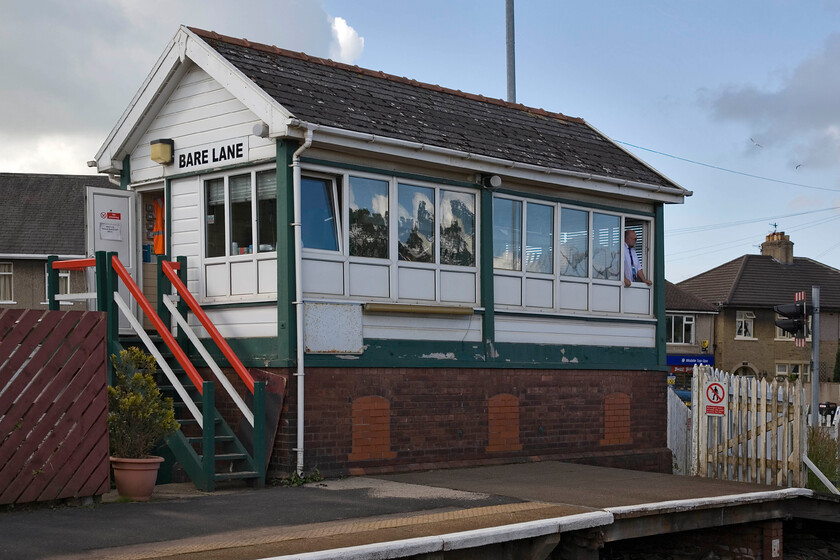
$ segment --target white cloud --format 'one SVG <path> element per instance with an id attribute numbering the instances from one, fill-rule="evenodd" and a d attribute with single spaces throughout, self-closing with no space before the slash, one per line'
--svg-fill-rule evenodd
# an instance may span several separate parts
<path id="1" fill-rule="evenodd" d="M 840 112 L 837 108 L 840 97 L 840 34 L 836 33 L 828 37 L 821 52 L 804 61 L 791 71 L 774 80 L 779 85 L 772 89 L 751 84 L 730 86 L 715 94 L 704 93 L 703 100 L 715 118 L 724 121 L 741 122 L 749 127 L 750 135 L 766 149 L 784 149 L 789 163 L 806 165 L 811 168 L 840 166 Z"/>
<path id="2" fill-rule="evenodd" d="M 180 0 L 176 2 L 121 0 L 40 0 L 36 2 L 10 2 L 4 5 L 0 22 L 0 101 L 1 134 L 15 138 L 15 143 L 3 142 L 0 171 L 55 173 L 89 173 L 85 161 L 92 159 L 150 71 L 163 50 L 182 24 L 322 57 L 333 56 L 333 47 L 338 49 L 337 58 L 350 63 L 360 56 L 364 41 L 342 18 L 330 18 L 320 0 Z"/>
<path id="3" fill-rule="evenodd" d="M 352 63 L 361 56 L 364 46 L 364 38 L 359 36 L 355 29 L 349 26 L 344 18 L 338 17 L 334 17 L 332 25 L 333 43 L 330 49 L 330 57 L 338 61 L 346 63 Z"/>

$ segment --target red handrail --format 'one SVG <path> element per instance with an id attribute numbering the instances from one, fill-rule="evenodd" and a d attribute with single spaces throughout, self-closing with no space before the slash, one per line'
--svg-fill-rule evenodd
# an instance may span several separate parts
<path id="1" fill-rule="evenodd" d="M 113 254 L 112 263 L 114 269 L 122 280 L 171 351 L 178 362 L 185 371 L 199 392 L 203 393 L 203 380 L 184 352 L 177 343 L 170 332 L 159 317 L 120 261 L 117 256 Z"/>
<path id="2" fill-rule="evenodd" d="M 163 272 L 184 300 L 222 352 L 225 357 L 253 395 L 254 389 L 254 380 L 212 322 L 178 276 L 175 271 L 180 268 L 180 263 L 168 261 L 162 261 L 162 268 Z"/>
<path id="3" fill-rule="evenodd" d="M 78 259 L 59 261 L 53 261 L 53 268 L 57 270 L 78 270 L 88 268 L 96 265 L 96 261 L 95 258 L 85 258 L 83 259 Z"/>

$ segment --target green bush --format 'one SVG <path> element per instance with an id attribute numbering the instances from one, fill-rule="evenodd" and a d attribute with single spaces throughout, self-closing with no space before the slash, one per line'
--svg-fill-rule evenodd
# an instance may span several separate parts
<path id="1" fill-rule="evenodd" d="M 808 457 L 832 483 L 837 484 L 840 472 L 838 465 L 838 442 L 831 438 L 828 430 L 812 427 L 808 427 Z M 817 477 L 814 473 L 809 470 L 808 477 L 808 488 L 821 493 L 831 494 L 829 490 Z"/>
<path id="2" fill-rule="evenodd" d="M 148 457 L 156 445 L 166 436 L 178 430 L 180 426 L 175 419 L 172 399 L 163 397 L 153 377 L 156 370 L 155 358 L 134 347 L 120 352 L 120 356 L 112 355 L 111 360 L 114 366 L 115 384 L 108 388 L 108 421 L 111 456 L 125 458 L 141 458 Z"/>

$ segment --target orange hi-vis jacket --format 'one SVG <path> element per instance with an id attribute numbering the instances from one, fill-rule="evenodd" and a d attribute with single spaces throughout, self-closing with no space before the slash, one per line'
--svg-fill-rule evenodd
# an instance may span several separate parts
<path id="1" fill-rule="evenodd" d="M 164 220 L 164 213 L 163 204 L 161 199 L 156 199 L 153 204 L 154 207 L 155 219 L 153 234 L 154 254 L 160 255 L 165 253 L 165 240 L 164 233 L 165 229 Z"/>

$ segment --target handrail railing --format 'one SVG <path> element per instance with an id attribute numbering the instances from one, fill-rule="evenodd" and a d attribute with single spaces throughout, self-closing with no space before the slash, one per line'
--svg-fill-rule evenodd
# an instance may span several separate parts
<path id="1" fill-rule="evenodd" d="M 163 271 L 167 278 L 175 288 L 180 297 L 186 302 L 190 309 L 205 329 L 252 394 L 254 393 L 254 379 L 243 365 L 226 341 L 187 288 L 180 279 L 176 272 L 181 267 L 179 262 L 163 261 L 161 264 Z"/>
<path id="2" fill-rule="evenodd" d="M 158 333 L 162 338 L 176 359 L 200 393 L 203 391 L 203 378 L 198 374 L 197 370 L 177 343 L 169 330 L 161 320 L 121 262 L 116 255 L 112 255 L 112 267 L 126 286 Z"/>

